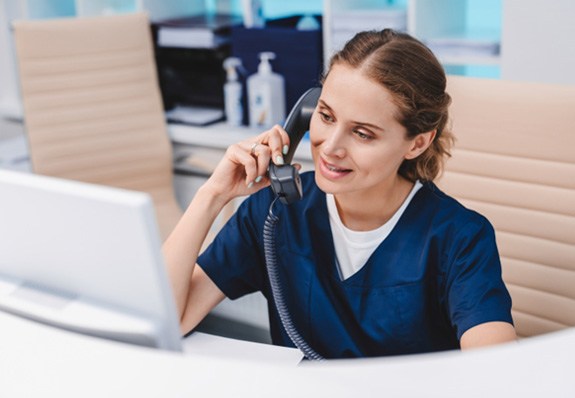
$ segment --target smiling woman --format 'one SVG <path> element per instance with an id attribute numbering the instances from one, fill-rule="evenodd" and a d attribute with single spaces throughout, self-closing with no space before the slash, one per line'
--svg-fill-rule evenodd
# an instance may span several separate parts
<path id="1" fill-rule="evenodd" d="M 395 119 L 399 109 L 394 103 L 388 90 L 366 77 L 360 70 L 340 64 L 333 66 L 324 84 L 317 112 L 312 118 L 310 136 L 316 172 L 316 184 L 325 192 L 337 195 L 340 215 L 349 226 L 356 230 L 368 230 L 383 224 L 399 207 L 410 190 L 412 182 L 401 177 L 398 173 L 399 167 L 405 159 L 417 156 L 429 146 L 435 132 L 428 132 L 410 139 L 406 138 L 406 128 Z M 364 213 L 363 219 L 368 225 L 360 226 L 360 213 Z M 352 216 L 358 222 L 351 222 Z"/>
<path id="2" fill-rule="evenodd" d="M 467 209 L 437 188 L 432 181 L 440 172 L 453 138 L 446 128 L 450 98 L 445 91 L 447 78 L 433 54 L 420 42 L 407 35 L 388 30 L 359 33 L 333 59 L 310 123 L 310 140 L 316 172 L 302 174 L 303 200 L 288 206 L 277 206 L 278 273 L 282 279 L 285 301 L 301 337 L 322 357 L 333 358 L 407 354 L 473 347 L 513 340 L 515 336 L 510 312 L 511 300 L 501 277 L 501 268 L 492 225 L 482 215 Z M 231 146 L 209 180 L 202 186 L 164 247 L 184 330 L 190 330 L 225 296 L 233 299 L 259 290 L 268 298 L 272 341 L 276 344 L 294 346 L 279 320 L 267 276 L 262 235 L 268 210 L 274 199 L 266 173 L 270 160 L 280 165 L 290 143 L 288 134 L 278 125 L 262 134 Z M 220 209 L 234 197 L 250 195 L 201 257 L 197 254 L 207 231 Z"/>
<path id="3" fill-rule="evenodd" d="M 341 189 L 355 192 L 348 201 L 340 194 L 338 201 L 340 216 L 359 202 L 367 224 L 364 228 L 353 222 L 354 229 L 366 230 L 383 223 L 392 216 L 404 200 L 414 181 L 432 181 L 439 173 L 453 141 L 452 135 L 446 128 L 450 98 L 445 91 L 446 79 L 443 70 L 433 54 L 418 41 L 407 35 L 387 30 L 379 34 L 368 32 L 360 33 L 332 58 L 318 109 L 318 117 L 313 118 L 311 131 L 312 151 L 316 165 L 316 183 L 326 192 Z M 387 211 L 364 207 L 371 203 L 385 207 Z M 361 197 L 356 192 L 364 186 Z M 387 193 L 395 196 L 386 199 Z M 336 184 L 343 176 L 348 177 Z"/>
<path id="4" fill-rule="evenodd" d="M 332 58 L 330 69 L 339 64 L 344 64 L 356 69 L 360 68 L 365 77 L 388 91 L 388 99 L 394 103 L 393 116 L 405 129 L 408 138 L 413 138 L 422 133 L 433 132 L 437 133 L 437 139 L 433 139 L 428 151 L 424 151 L 422 155 L 411 158 L 402 163 L 400 174 L 411 181 L 418 179 L 433 180 L 441 170 L 445 158 L 453 142 L 452 133 L 446 128 L 448 117 L 448 108 L 452 98 L 445 92 L 446 77 L 442 67 L 431 51 L 420 42 L 408 35 L 386 30 L 384 34 L 378 36 L 368 32 L 360 33 L 340 52 Z"/>

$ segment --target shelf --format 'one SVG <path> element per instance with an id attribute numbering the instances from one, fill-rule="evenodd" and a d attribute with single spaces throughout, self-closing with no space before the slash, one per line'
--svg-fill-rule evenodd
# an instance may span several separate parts
<path id="1" fill-rule="evenodd" d="M 464 36 L 466 37 L 457 37 L 429 39 L 423 41 L 435 54 L 442 64 L 447 65 L 500 65 L 500 45 L 499 40 L 493 39 L 483 39 Z"/>
<path id="2" fill-rule="evenodd" d="M 441 55 L 437 57 L 441 63 L 446 66 L 449 65 L 475 65 L 498 66 L 501 64 L 501 60 L 499 56 L 463 56 L 449 55 L 441 56 Z"/>

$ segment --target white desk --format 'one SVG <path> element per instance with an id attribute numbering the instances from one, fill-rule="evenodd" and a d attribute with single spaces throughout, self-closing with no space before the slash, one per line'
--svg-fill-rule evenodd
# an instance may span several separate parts
<path id="1" fill-rule="evenodd" d="M 575 385 L 572 368 L 575 364 L 575 329 L 497 347 L 464 353 L 457 352 L 362 360 L 345 360 L 294 365 L 293 360 L 275 361 L 246 356 L 244 360 L 209 354 L 209 350 L 188 355 L 177 354 L 115 343 L 65 332 L 0 313 L 2 336 L 0 340 L 0 397 L 56 396 L 61 397 L 167 397 L 220 396 L 241 397 L 278 396 L 282 397 L 309 396 L 349 397 L 354 396 L 411 397 L 571 397 L 575 397 Z M 260 350 L 269 349 L 271 354 L 278 347 L 262 346 Z M 235 342 L 240 345 L 245 344 L 249 353 L 253 343 Z"/>
<path id="2" fill-rule="evenodd" d="M 170 138 L 174 144 L 189 145 L 200 147 L 216 149 L 224 151 L 230 145 L 260 134 L 263 130 L 246 127 L 233 127 L 223 123 L 217 123 L 204 127 L 199 127 L 176 124 L 168 124 L 168 130 Z M 294 156 L 295 161 L 308 162 L 312 160 L 309 141 L 303 141 L 298 147 Z"/>

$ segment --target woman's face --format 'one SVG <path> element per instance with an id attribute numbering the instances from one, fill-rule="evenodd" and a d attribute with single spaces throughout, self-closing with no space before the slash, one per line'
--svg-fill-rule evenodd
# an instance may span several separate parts
<path id="1" fill-rule="evenodd" d="M 399 177 L 397 172 L 404 159 L 414 157 L 413 151 L 415 139 L 407 139 L 406 130 L 395 118 L 399 111 L 393 102 L 390 92 L 379 84 L 367 78 L 361 72 L 346 65 L 334 65 L 325 80 L 319 102 L 311 119 L 310 136 L 312 151 L 315 167 L 317 184 L 324 192 L 336 194 L 378 194 L 391 188 Z"/>

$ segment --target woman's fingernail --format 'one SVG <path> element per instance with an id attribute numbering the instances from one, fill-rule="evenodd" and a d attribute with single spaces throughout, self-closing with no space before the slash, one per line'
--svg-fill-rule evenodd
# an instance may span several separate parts
<path id="1" fill-rule="evenodd" d="M 262 176 L 258 176 L 255 180 L 255 183 L 259 183 L 263 178 Z"/>
<path id="2" fill-rule="evenodd" d="M 282 149 L 282 153 L 285 155 L 287 155 L 287 154 L 289 150 L 289 146 L 287 144 L 285 145 L 284 145 Z"/>
<path id="3" fill-rule="evenodd" d="M 248 189 L 252 188 L 254 184 L 254 183 L 252 180 L 247 186 Z"/>
<path id="4" fill-rule="evenodd" d="M 281 155 L 277 155 L 275 161 L 276 165 L 283 165 L 284 163 L 283 157 Z"/>

